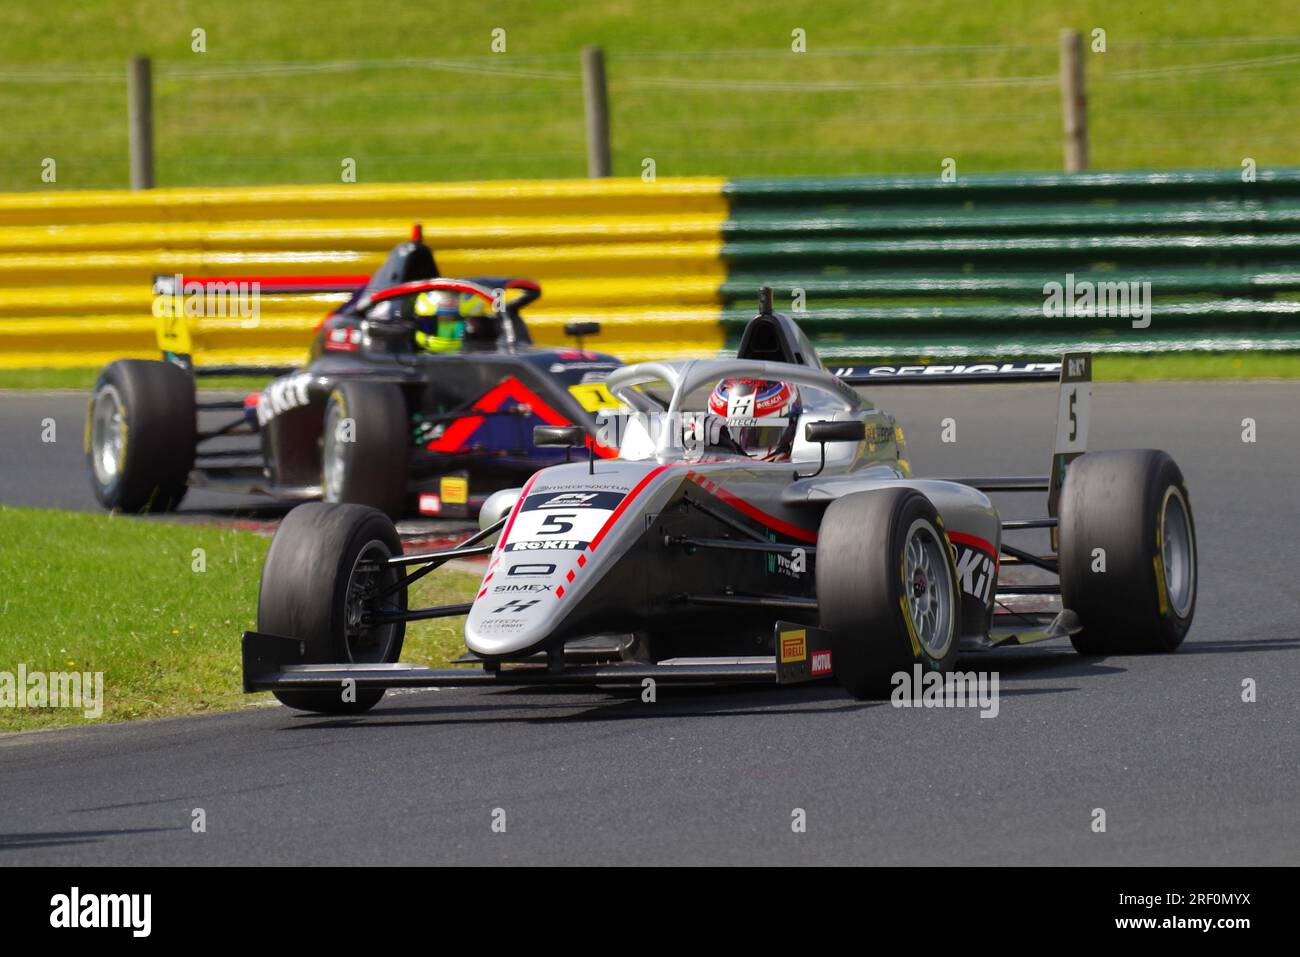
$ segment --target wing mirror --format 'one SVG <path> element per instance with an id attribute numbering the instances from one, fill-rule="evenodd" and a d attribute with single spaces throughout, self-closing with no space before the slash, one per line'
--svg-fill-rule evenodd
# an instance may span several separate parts
<path id="1" fill-rule="evenodd" d="M 580 426 L 562 426 L 540 425 L 534 427 L 533 436 L 534 445 L 540 447 L 565 447 L 565 463 L 571 462 L 571 449 L 587 446 L 588 451 L 589 474 L 594 474 L 594 443 L 589 443 L 586 430 Z"/>
<path id="2" fill-rule="evenodd" d="M 827 421 L 807 423 L 805 427 L 805 438 L 808 442 L 823 444 L 831 442 L 859 442 L 865 439 L 865 423 L 859 420 L 850 420 L 846 421 Z"/>
<path id="3" fill-rule="evenodd" d="M 563 426 L 539 425 L 534 427 L 533 436 L 534 445 L 541 447 L 557 447 L 570 448 L 581 447 L 586 444 L 586 430 L 580 426 Z"/>
<path id="4" fill-rule="evenodd" d="M 824 470 L 826 458 L 825 447 L 828 442 L 860 442 L 865 440 L 866 432 L 865 423 L 859 420 L 848 420 L 844 421 L 832 421 L 810 422 L 805 425 L 805 441 L 818 444 L 820 448 L 820 464 L 816 472 L 801 474 L 796 470 L 794 476 L 796 480 L 815 477 Z"/>

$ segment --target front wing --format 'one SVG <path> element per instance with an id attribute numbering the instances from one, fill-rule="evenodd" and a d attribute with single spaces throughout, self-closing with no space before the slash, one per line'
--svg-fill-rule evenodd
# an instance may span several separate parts
<path id="1" fill-rule="evenodd" d="M 678 658 L 655 664 L 624 662 L 580 651 L 566 652 L 563 657 L 540 654 L 519 661 L 484 662 L 484 666 L 436 669 L 405 663 L 310 663 L 305 660 L 305 641 L 247 630 L 242 641 L 244 692 L 322 690 L 352 682 L 355 689 L 424 688 L 468 686 L 520 686 L 537 684 L 582 686 L 605 685 L 640 685 L 647 680 L 665 684 L 797 684 L 831 677 L 832 669 L 829 635 L 818 628 L 778 621 L 774 624 L 776 655 L 768 656 Z"/>

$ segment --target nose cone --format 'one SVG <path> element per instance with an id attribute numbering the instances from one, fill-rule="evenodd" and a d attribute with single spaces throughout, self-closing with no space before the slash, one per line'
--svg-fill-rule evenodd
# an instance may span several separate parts
<path id="1" fill-rule="evenodd" d="M 621 490 L 591 489 L 526 491 L 509 518 L 504 540 L 494 555 L 466 624 L 466 645 L 478 655 L 506 655 L 534 647 L 552 635 L 557 626 L 580 597 L 592 575 L 596 559 L 590 546 L 612 522 L 616 510 L 625 496 Z"/>
<path id="2" fill-rule="evenodd" d="M 521 493 L 509 517 L 465 625 L 465 641 L 470 650 L 483 656 L 505 656 L 532 650 L 551 640 L 563 640 L 565 622 L 608 567 L 614 564 L 644 527 L 640 507 L 655 495 L 645 494 L 662 468 L 618 461 L 603 461 L 591 472 L 586 464 L 560 465 L 538 472 Z"/>

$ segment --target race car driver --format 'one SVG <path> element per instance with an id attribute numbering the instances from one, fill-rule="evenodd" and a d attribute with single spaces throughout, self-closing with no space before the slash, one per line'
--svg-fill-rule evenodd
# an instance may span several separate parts
<path id="1" fill-rule="evenodd" d="M 790 460 L 802 405 L 798 388 L 791 383 L 777 380 L 725 379 L 718 383 L 709 398 L 708 413 L 721 422 L 716 446 L 740 452 L 749 457 L 764 461 L 784 462 Z"/>
<path id="2" fill-rule="evenodd" d="M 430 352 L 439 353 L 455 352 L 461 349 L 463 343 L 495 343 L 497 333 L 496 322 L 487 303 L 479 296 L 447 290 L 434 290 L 421 293 L 415 299 L 414 310 L 417 327 L 415 341 L 417 348 Z"/>

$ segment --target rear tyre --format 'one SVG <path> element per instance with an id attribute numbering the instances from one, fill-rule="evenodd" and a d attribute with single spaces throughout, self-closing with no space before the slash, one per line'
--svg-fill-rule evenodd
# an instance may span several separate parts
<path id="1" fill-rule="evenodd" d="M 405 623 L 367 625 L 366 614 L 406 610 L 407 598 L 405 586 L 380 599 L 374 593 L 396 585 L 405 575 L 400 567 L 369 569 L 365 564 L 402 554 L 402 548 L 394 525 L 383 513 L 360 505 L 309 503 L 291 510 L 274 536 L 264 564 L 259 593 L 257 631 L 299 639 L 305 643 L 307 663 L 377 663 L 398 661 L 404 638 Z M 274 692 L 277 698 L 288 707 L 325 714 L 354 714 L 369 710 L 383 697 L 383 690 L 356 689 L 355 701 L 344 701 L 343 688 L 326 690 Z"/>
<path id="2" fill-rule="evenodd" d="M 951 672 L 957 657 L 960 599 L 953 561 L 937 510 L 923 494 L 912 488 L 895 487 L 850 494 L 831 503 L 822 519 L 817 546 L 816 583 L 821 627 L 831 631 L 833 672 L 842 685 L 858 699 L 888 698 L 895 672 L 909 672 L 918 662 L 927 671 Z"/>
<path id="3" fill-rule="evenodd" d="M 118 360 L 105 367 L 96 383 L 88 407 L 85 431 L 85 448 L 89 476 L 96 498 L 105 508 L 131 512 L 157 512 L 175 509 L 186 493 L 188 477 L 194 463 L 196 439 L 195 386 L 190 372 L 171 362 L 143 360 Z"/>
<path id="4" fill-rule="evenodd" d="M 391 384 L 360 381 L 342 381 L 331 393 L 326 403 L 322 444 L 322 485 L 324 502 L 365 504 L 395 518 L 401 515 L 405 495 L 410 457 L 409 419 L 404 397 L 399 387 Z"/>
<path id="5" fill-rule="evenodd" d="M 1089 452 L 1068 465 L 1059 505 L 1060 573 L 1063 606 L 1077 613 L 1084 629 L 1071 637 L 1075 650 L 1088 655 L 1171 653 L 1182 643 L 1194 615 L 1197 581 L 1196 541 L 1191 507 L 1181 471 L 1170 455 L 1156 449 Z"/>

